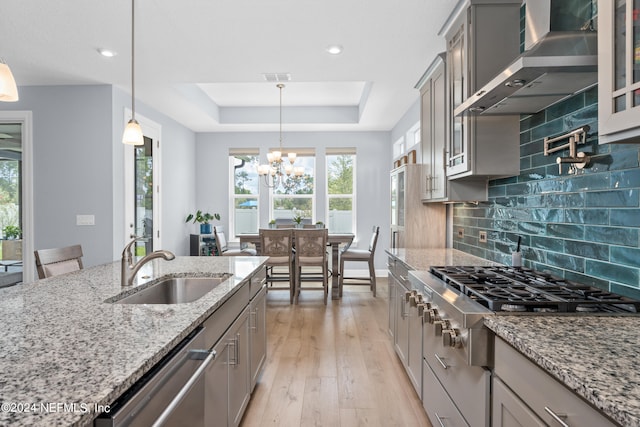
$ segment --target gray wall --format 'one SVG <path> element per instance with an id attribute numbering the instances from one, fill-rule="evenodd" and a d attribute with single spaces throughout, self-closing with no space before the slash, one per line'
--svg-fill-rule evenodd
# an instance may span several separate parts
<path id="1" fill-rule="evenodd" d="M 83 86 L 27 86 L 19 88 L 20 100 L 15 103 L 0 103 L 1 110 L 24 110 L 33 112 L 34 204 L 34 248 L 58 247 L 78 243 L 83 246 L 85 267 L 108 262 L 119 257 L 124 242 L 123 167 L 123 147 L 120 141 L 123 128 L 124 108 L 130 106 L 129 95 L 108 85 L 87 85 Z M 188 229 L 183 220 L 183 212 L 195 207 L 195 175 L 193 164 L 195 153 L 195 134 L 180 124 L 144 105 L 137 105 L 137 111 L 162 126 L 163 156 L 162 160 L 163 182 L 162 216 L 163 246 L 179 255 L 188 254 Z M 95 226 L 76 226 L 76 214 L 95 214 Z"/>
<path id="2" fill-rule="evenodd" d="M 356 166 L 356 184 L 357 224 L 356 237 L 359 248 L 366 248 L 374 225 L 380 226 L 381 230 L 376 256 L 376 268 L 385 269 L 384 249 L 389 241 L 389 177 L 391 150 L 388 132 L 285 132 L 283 136 L 284 147 L 299 148 L 313 147 L 316 151 L 316 202 L 319 207 L 325 205 L 325 147 L 355 147 L 357 155 Z M 229 175 L 228 158 L 229 148 L 260 148 L 261 158 L 265 160 L 269 148 L 277 146 L 279 138 L 277 133 L 254 132 L 252 133 L 205 133 L 197 135 L 196 163 L 197 183 L 197 208 L 213 212 L 219 212 L 222 216 L 221 225 L 228 227 Z M 261 191 L 261 206 L 268 206 L 268 191 Z M 266 208 L 261 214 L 260 224 L 266 225 L 269 216 Z M 362 263 L 345 266 L 349 269 L 361 269 Z M 317 214 L 319 220 L 324 220 L 324 212 L 319 210 Z"/>

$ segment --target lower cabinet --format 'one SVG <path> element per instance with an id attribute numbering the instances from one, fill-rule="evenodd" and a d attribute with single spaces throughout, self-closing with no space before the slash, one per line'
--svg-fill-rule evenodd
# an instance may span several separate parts
<path id="1" fill-rule="evenodd" d="M 493 419 L 492 426 L 515 426 L 564 425 L 586 427 L 612 427 L 617 425 L 603 415 L 589 404 L 501 339 L 495 338 L 495 367 L 493 379 Z"/>
<path id="2" fill-rule="evenodd" d="M 265 362 L 266 358 L 266 341 L 267 337 L 266 326 L 266 292 L 267 294 L 266 282 L 263 282 L 263 286 L 250 302 L 249 321 L 250 351 L 250 369 L 251 393 L 254 389 Z"/>
<path id="3" fill-rule="evenodd" d="M 469 427 L 464 418 L 458 410 L 450 398 L 427 363 L 423 362 L 423 406 L 431 422 L 434 427 L 444 426 L 451 427 Z"/>
<path id="4" fill-rule="evenodd" d="M 250 398 L 249 363 L 249 335 L 248 331 L 249 309 L 245 309 L 214 347 L 216 354 L 214 362 L 210 364 L 205 375 L 206 380 L 205 389 L 205 415 L 206 425 L 213 427 L 229 426 L 234 427 L 239 425 L 242 417 Z"/>

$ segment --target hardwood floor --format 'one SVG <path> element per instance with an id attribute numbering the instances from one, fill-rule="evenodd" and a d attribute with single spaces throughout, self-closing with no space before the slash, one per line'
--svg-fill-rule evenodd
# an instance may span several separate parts
<path id="1" fill-rule="evenodd" d="M 264 426 L 343 426 L 431 426 L 419 400 L 394 352 L 388 331 L 388 291 L 386 278 L 379 278 L 376 299 L 366 286 L 345 286 L 342 300 L 329 300 L 327 305 L 323 305 L 322 292 L 302 291 L 298 305 L 290 305 L 288 291 L 270 291 L 267 296 L 267 325 L 268 337 L 266 365 L 241 423 L 241 427 Z"/>

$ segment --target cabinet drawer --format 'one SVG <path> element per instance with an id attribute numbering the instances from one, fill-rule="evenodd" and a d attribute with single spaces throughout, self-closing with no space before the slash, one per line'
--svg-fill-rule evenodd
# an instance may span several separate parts
<path id="1" fill-rule="evenodd" d="M 433 373 L 428 365 L 424 362 L 423 371 L 423 406 L 431 422 L 434 427 L 444 426 L 451 427 L 469 427 L 462 416 L 445 391 Z"/>
<path id="2" fill-rule="evenodd" d="M 389 257 L 388 263 L 388 267 L 390 272 L 396 279 L 402 283 L 405 288 L 410 288 L 409 278 L 408 274 L 409 270 L 408 266 L 394 258 Z"/>
<path id="3" fill-rule="evenodd" d="M 468 365 L 460 349 L 443 346 L 441 336 L 436 336 L 432 325 L 425 323 L 424 328 L 423 350 L 424 358 L 434 374 L 447 391 L 471 426 L 488 426 L 490 415 L 490 371 L 481 367 Z M 426 391 L 427 384 L 423 382 L 423 395 Z"/>
<path id="4" fill-rule="evenodd" d="M 545 423 L 540 420 L 501 380 L 494 376 L 492 384 L 493 385 L 492 404 L 492 427 L 545 427 Z"/>
<path id="5" fill-rule="evenodd" d="M 572 427 L 605 427 L 617 425 L 603 415 L 562 384 L 501 339 L 495 338 L 495 374 L 541 419 L 550 426 L 561 426 L 548 411 L 561 415 L 563 422 Z"/>
<path id="6" fill-rule="evenodd" d="M 250 298 L 252 298 L 261 290 L 263 286 L 266 282 L 266 269 L 267 268 L 263 267 L 251 277 L 250 284 Z"/>

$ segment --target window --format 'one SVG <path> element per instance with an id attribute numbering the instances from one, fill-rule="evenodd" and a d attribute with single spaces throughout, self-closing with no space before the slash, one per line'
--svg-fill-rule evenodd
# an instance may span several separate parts
<path id="1" fill-rule="evenodd" d="M 315 221 L 315 152 L 293 149 L 297 154 L 297 158 L 295 164 L 296 167 L 303 167 L 304 171 L 302 177 L 285 177 L 280 184 L 271 190 L 271 208 L 270 219 L 279 220 L 286 222 L 293 219 L 296 214 L 300 214 L 304 219 L 304 223 L 311 223 Z"/>
<path id="2" fill-rule="evenodd" d="M 259 153 L 258 149 L 253 150 L 249 149 L 239 151 L 232 151 L 229 156 L 230 168 L 232 172 L 231 211 L 229 215 L 230 239 L 241 233 L 258 233 L 259 215 L 258 205 L 259 203 L 259 179 L 256 168 L 258 161 Z"/>
<path id="3" fill-rule="evenodd" d="M 355 149 L 344 149 L 334 150 L 328 149 L 326 158 L 327 170 L 327 202 L 328 210 L 326 218 L 327 218 L 329 232 L 334 233 L 353 233 L 355 229 L 355 187 L 354 183 L 355 171 Z"/>

